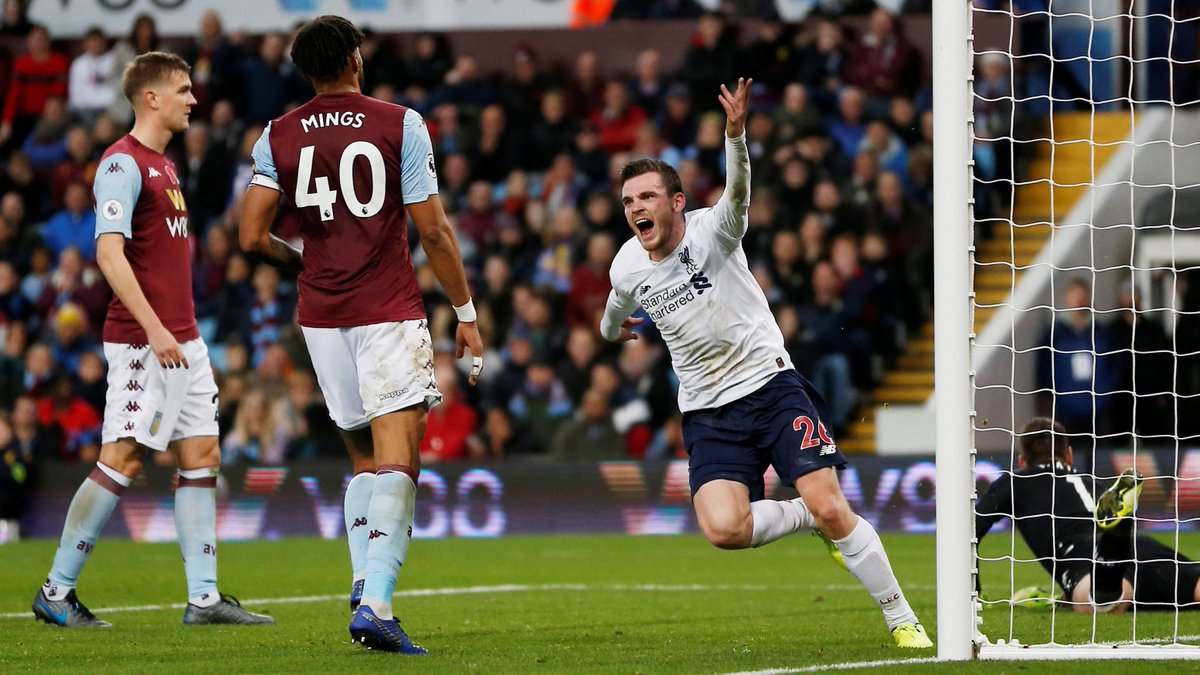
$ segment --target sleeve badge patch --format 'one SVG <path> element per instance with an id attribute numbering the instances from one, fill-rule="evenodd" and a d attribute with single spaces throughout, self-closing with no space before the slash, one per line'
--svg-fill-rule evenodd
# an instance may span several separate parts
<path id="1" fill-rule="evenodd" d="M 123 206 L 117 199 L 111 199 L 104 202 L 102 206 L 102 215 L 107 220 L 117 220 L 121 218 L 123 214 Z"/>

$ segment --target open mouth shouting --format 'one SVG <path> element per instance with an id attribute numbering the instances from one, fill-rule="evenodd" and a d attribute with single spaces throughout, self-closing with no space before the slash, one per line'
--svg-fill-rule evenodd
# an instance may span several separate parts
<path id="1" fill-rule="evenodd" d="M 634 224 L 638 231 L 639 238 L 645 239 L 653 235 L 654 229 L 654 223 L 652 219 L 643 217 L 635 220 Z"/>

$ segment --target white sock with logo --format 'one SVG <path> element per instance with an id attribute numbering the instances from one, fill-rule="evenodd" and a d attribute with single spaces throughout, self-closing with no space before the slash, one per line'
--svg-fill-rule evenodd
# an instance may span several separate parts
<path id="1" fill-rule="evenodd" d="M 753 526 L 750 547 L 757 548 L 804 529 L 811 530 L 816 522 L 803 499 L 799 497 L 791 500 L 761 500 L 750 503 Z"/>
<path id="2" fill-rule="evenodd" d="M 918 619 L 908 603 L 893 572 L 887 554 L 877 533 L 868 521 L 858 516 L 857 526 L 845 538 L 834 541 L 842 555 L 847 567 L 879 605 L 890 630 L 903 623 L 918 623 Z"/>

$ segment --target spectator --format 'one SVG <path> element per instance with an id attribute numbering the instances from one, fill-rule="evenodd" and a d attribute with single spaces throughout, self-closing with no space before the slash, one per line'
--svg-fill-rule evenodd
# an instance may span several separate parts
<path id="1" fill-rule="evenodd" d="M 294 430 L 294 436 L 286 450 L 287 459 L 310 460 L 324 454 L 340 454 L 341 443 L 313 374 L 304 370 L 296 370 L 287 377 L 287 396 L 278 403 L 288 426 Z"/>
<path id="2" fill-rule="evenodd" d="M 133 117 L 132 103 L 123 95 L 123 76 L 126 68 L 137 56 L 159 49 L 159 39 L 156 22 L 150 14 L 142 13 L 135 17 L 129 37 L 117 43 L 112 50 L 113 67 L 110 75 L 111 89 L 121 94 L 115 96 L 112 104 L 108 110 L 107 115 L 118 124 L 127 127 L 132 123 Z M 98 143 L 99 147 L 107 147 L 108 143 Z"/>
<path id="3" fill-rule="evenodd" d="M 546 355 L 537 354 L 528 366 L 524 380 L 510 398 L 508 407 L 514 418 L 520 421 L 534 450 L 540 453 L 548 451 L 558 424 L 572 412 L 572 404 L 562 383 L 558 379 Z"/>
<path id="4" fill-rule="evenodd" d="M 594 328 L 599 325 L 599 320 L 602 315 L 608 295 L 612 288 L 609 276 L 609 269 L 616 252 L 616 247 L 611 235 L 603 231 L 593 233 L 588 239 L 585 259 L 582 264 L 576 267 L 571 275 L 566 300 L 566 321 L 569 328 L 582 327 Z"/>
<path id="5" fill-rule="evenodd" d="M 254 299 L 246 309 L 248 315 L 244 321 L 249 324 L 252 349 L 251 364 L 256 368 L 262 365 L 270 347 L 279 343 L 282 329 L 290 321 L 291 313 L 279 291 L 280 278 L 278 269 L 272 265 L 258 264 L 253 272 L 252 283 L 254 291 Z"/>
<path id="6" fill-rule="evenodd" d="M 59 374 L 54 378 L 45 395 L 39 400 L 38 407 L 39 425 L 52 429 L 59 439 L 58 447 L 63 459 L 85 463 L 95 462 L 99 455 L 101 418 L 100 412 L 74 393 L 71 377 L 66 374 Z"/>
<path id="7" fill-rule="evenodd" d="M 511 72 L 504 80 L 501 86 L 501 96 L 514 128 L 527 129 L 538 119 L 542 96 L 549 87 L 549 78 L 539 69 L 536 52 L 528 45 L 522 44 L 514 52 Z"/>
<path id="8" fill-rule="evenodd" d="M 409 80 L 405 63 L 398 52 L 396 43 L 391 35 L 377 33 L 369 28 L 364 30 L 365 40 L 360 46 L 360 52 L 363 62 L 363 78 L 370 87 L 381 84 L 389 86 L 395 90 L 402 90 L 408 86 Z"/>
<path id="9" fill-rule="evenodd" d="M 72 61 L 69 68 L 68 107 L 71 113 L 85 125 L 89 126 L 110 107 L 119 93 L 113 86 L 112 74 L 114 57 L 110 51 L 107 39 L 100 27 L 92 27 L 86 32 L 83 43 L 84 51 Z"/>
<path id="10" fill-rule="evenodd" d="M 527 168 L 534 171 L 543 171 L 549 168 L 555 156 L 561 153 L 569 152 L 573 146 L 576 129 L 575 121 L 568 118 L 566 95 L 561 89 L 549 89 L 542 97 L 540 107 L 540 117 L 533 125 L 529 133 L 530 147 L 525 150 Z"/>
<path id="11" fill-rule="evenodd" d="M 0 323 L 0 334 L 4 341 L 3 349 L 0 353 L 0 409 L 9 409 L 17 398 L 25 393 L 25 373 L 23 360 L 28 340 L 27 324 L 19 322 Z"/>
<path id="12" fill-rule="evenodd" d="M 1090 287 L 1087 281 L 1076 278 L 1067 284 L 1062 307 L 1053 317 L 1044 334 L 1038 360 L 1037 385 L 1043 393 L 1042 410 L 1061 423 L 1073 437 L 1072 446 L 1082 452 L 1106 442 L 1100 437 L 1113 432 L 1113 404 L 1118 398 L 1118 388 L 1124 376 L 1121 369 L 1123 356 L 1117 352 L 1110 326 L 1094 321 Z"/>
<path id="13" fill-rule="evenodd" d="M 240 92 L 239 77 L 240 51 L 224 34 L 220 13 L 211 10 L 202 14 L 198 34 L 191 43 L 181 50 L 181 56 L 192 66 L 191 75 L 193 94 L 197 101 L 193 111 L 193 118 L 205 119 L 211 116 L 216 101 L 235 99 Z"/>
<path id="14" fill-rule="evenodd" d="M 787 85 L 795 80 L 795 75 L 798 65 L 798 51 L 795 45 L 794 30 L 778 20 L 769 20 L 760 22 L 756 38 L 741 49 L 740 68 L 747 73 L 753 73 L 756 89 L 752 94 L 757 98 L 762 94 L 774 101 L 778 95 Z"/>
<path id="15" fill-rule="evenodd" d="M 472 174 L 475 179 L 487 181 L 494 184 L 502 182 L 507 175 L 518 164 L 519 148 L 517 136 L 508 130 L 504 109 L 499 104 L 485 106 L 480 114 L 478 139 L 469 152 Z"/>
<path id="16" fill-rule="evenodd" d="M 900 176 L 893 172 L 887 171 L 880 174 L 877 180 L 873 211 L 869 219 L 872 227 L 880 231 L 887 241 L 887 248 L 893 256 L 909 260 L 913 283 L 922 288 L 932 288 L 932 248 L 933 244 L 932 215 L 920 204 L 904 197 Z"/>
<path id="17" fill-rule="evenodd" d="M 20 538 L 20 519 L 26 512 L 31 502 L 32 482 L 36 475 L 35 460 L 31 453 L 25 452 L 15 440 L 12 427 L 8 419 L 0 416 L 0 455 L 5 459 L 0 465 L 0 544 L 16 543 Z"/>
<path id="18" fill-rule="evenodd" d="M 99 412 L 104 411 L 106 400 L 106 367 L 99 351 L 86 351 L 80 356 L 75 373 L 75 380 L 74 394 L 86 402 L 94 409 Z"/>
<path id="19" fill-rule="evenodd" d="M 221 216 L 229 199 L 230 184 L 228 179 L 231 162 L 221 147 L 210 143 L 207 125 L 199 120 L 191 123 L 184 137 L 184 159 L 177 164 L 178 176 L 189 209 L 189 222 L 199 235 L 203 235 L 208 229 L 212 222 Z"/>
<path id="20" fill-rule="evenodd" d="M 656 121 L 656 125 L 669 145 L 680 151 L 690 145 L 696 134 L 697 120 L 693 110 L 690 91 L 684 83 L 675 83 L 669 87 L 666 93 L 666 98 L 662 111 Z"/>
<path id="21" fill-rule="evenodd" d="M 0 36 L 9 37 L 25 38 L 34 26 L 27 17 L 27 0 L 4 0 L 2 17 L 0 15 Z"/>
<path id="22" fill-rule="evenodd" d="M 842 73 L 846 63 L 843 28 L 835 21 L 830 19 L 821 19 L 816 24 L 815 35 L 809 38 L 798 60 L 799 67 L 798 80 L 807 87 L 818 106 L 827 111 L 832 111 L 839 91 L 843 86 Z"/>
<path id="23" fill-rule="evenodd" d="M 69 62 L 65 56 L 52 50 L 49 33 L 45 27 L 33 24 L 26 39 L 26 53 L 16 59 L 13 65 L 13 70 L 0 123 L 0 142 L 4 142 L 6 151 L 21 144 L 42 114 L 48 99 L 55 98 L 65 100 L 68 94 Z"/>
<path id="24" fill-rule="evenodd" d="M 71 245 L 60 252 L 58 269 L 51 275 L 50 284 L 44 289 L 35 306 L 39 316 L 46 319 L 66 303 L 74 303 L 82 310 L 86 318 L 86 325 L 98 328 L 103 325 L 104 317 L 111 294 L 99 270 L 92 266 L 86 265 L 80 251 Z"/>
<path id="25" fill-rule="evenodd" d="M 30 133 L 26 137 L 20 148 L 30 160 L 35 169 L 45 174 L 51 172 L 54 166 L 67 158 L 67 149 L 65 139 L 69 124 L 65 100 L 58 97 L 50 97 L 45 102 L 41 115 L 37 119 Z"/>
<path id="26" fill-rule="evenodd" d="M 842 196 L 837 184 L 832 179 L 823 179 L 814 184 L 813 197 L 813 204 L 814 210 L 821 220 L 827 233 L 834 235 L 845 233 L 858 233 L 862 225 L 860 213 L 854 207 L 843 203 Z"/>
<path id="27" fill-rule="evenodd" d="M 49 193 L 44 180 L 39 179 L 29 158 L 25 153 L 18 151 L 10 155 L 6 164 L 4 174 L 0 179 L 0 194 L 16 193 L 20 198 L 20 202 L 28 211 L 31 218 L 38 220 L 49 215 Z"/>
<path id="28" fill-rule="evenodd" d="M 634 76 L 629 80 L 628 87 L 632 104 L 641 109 L 651 118 L 658 116 L 662 111 L 664 98 L 668 85 L 666 77 L 662 71 L 661 60 L 661 54 L 655 49 L 646 49 L 639 53 L 636 63 Z"/>
<path id="29" fill-rule="evenodd" d="M 645 111 L 630 103 L 628 90 L 623 82 L 614 80 L 607 82 L 604 88 L 603 106 L 592 113 L 590 119 L 600 135 L 601 148 L 608 154 L 628 150 L 633 147 L 637 129 L 647 118 Z"/>
<path id="30" fill-rule="evenodd" d="M 51 282 L 52 264 L 52 257 L 48 248 L 43 245 L 35 246 L 29 257 L 28 270 L 21 282 L 21 294 L 31 303 L 36 303 L 46 288 Z M 0 232 L 8 226 L 0 217 Z"/>
<path id="31" fill-rule="evenodd" d="M 37 461 L 57 460 L 61 458 L 57 440 L 51 432 L 40 423 L 38 403 L 32 396 L 22 395 L 13 402 L 11 419 L 13 439 L 20 448 L 23 455 L 30 456 Z"/>
<path id="32" fill-rule="evenodd" d="M 552 231 L 548 234 L 547 243 L 538 257 L 537 271 L 534 277 L 534 283 L 554 290 L 559 293 L 566 293 L 570 288 L 576 253 L 580 246 L 582 222 L 579 213 L 574 208 L 564 207 L 555 212 L 552 219 Z"/>
<path id="33" fill-rule="evenodd" d="M 1157 312 L 1147 311 L 1142 305 L 1140 293 L 1125 289 L 1119 294 L 1117 320 L 1112 323 L 1111 331 L 1114 349 L 1120 350 L 1119 358 L 1124 361 L 1121 369 L 1122 379 L 1116 390 L 1123 392 L 1112 406 L 1114 421 L 1112 427 L 1116 433 L 1135 433 L 1145 444 L 1170 445 L 1176 433 L 1174 396 L 1176 372 L 1172 341 L 1155 315 L 1166 316 L 1167 309 Z"/>
<path id="34" fill-rule="evenodd" d="M 882 121 L 876 120 L 868 123 L 866 127 L 866 132 L 858 149 L 859 154 L 866 152 L 874 155 L 880 168 L 901 175 L 906 171 L 908 164 L 908 156 L 907 149 L 886 123 Z"/>
<path id="35" fill-rule="evenodd" d="M 768 271 L 774 288 L 778 289 L 782 296 L 782 300 L 790 305 L 801 305 L 808 300 L 808 280 L 810 270 L 803 260 L 800 236 L 796 230 L 779 230 L 774 235 L 771 250 L 771 264 Z"/>
<path id="36" fill-rule="evenodd" d="M 24 363 L 23 387 L 25 392 L 32 396 L 39 398 L 47 395 L 51 382 L 57 373 L 54 361 L 50 347 L 41 343 L 35 343 L 28 346 L 25 352 Z"/>
<path id="37" fill-rule="evenodd" d="M 854 87 L 848 87 L 841 91 L 838 101 L 839 116 L 829 124 L 829 133 L 836 143 L 841 154 L 846 157 L 853 157 L 858 151 L 866 134 L 866 126 L 864 114 L 865 98 L 861 90 Z"/>
<path id="38" fill-rule="evenodd" d="M 234 104 L 230 100 L 222 99 L 214 102 L 207 133 L 210 150 L 228 159 L 236 155 L 245 131 L 245 124 L 235 116 Z"/>
<path id="39" fill-rule="evenodd" d="M 839 293 L 840 281 L 832 265 L 824 260 L 813 266 L 811 285 L 813 300 L 799 311 L 799 320 L 804 332 L 800 339 L 803 358 L 797 364 L 799 371 L 809 374 L 809 378 L 825 399 L 835 436 L 846 428 L 856 394 L 851 377 L 851 360 L 849 355 L 857 352 L 861 338 L 843 312 L 843 303 Z"/>
<path id="40" fill-rule="evenodd" d="M 26 322 L 32 314 L 32 306 L 29 300 L 21 293 L 19 285 L 20 278 L 15 267 L 10 261 L 0 260 L 0 327 L 16 322 Z"/>
<path id="41" fill-rule="evenodd" d="M 87 263 L 95 262 L 95 212 L 91 207 L 91 202 L 87 187 L 81 182 L 73 182 L 66 188 L 64 200 L 64 209 L 56 214 L 42 227 L 42 239 L 55 256 L 59 256 L 67 247 L 77 248 Z"/>
<path id="42" fill-rule="evenodd" d="M 661 20 L 694 19 L 700 17 L 704 9 L 694 0 L 617 0 L 610 15 L 610 20 Z"/>
<path id="43" fill-rule="evenodd" d="M 780 145 L 786 145 L 822 129 L 819 111 L 809 101 L 808 89 L 800 82 L 793 82 L 784 86 L 781 105 L 776 109 L 773 118 L 776 133 L 775 140 Z"/>
<path id="44" fill-rule="evenodd" d="M 252 389 L 245 394 L 238 406 L 232 430 L 223 439 L 221 445 L 221 459 L 223 464 L 245 463 L 263 465 L 276 465 L 282 462 L 287 444 L 291 439 L 291 431 L 277 413 L 274 405 L 261 390 Z"/>
<path id="45" fill-rule="evenodd" d="M 459 375 L 455 367 L 452 355 L 443 353 L 435 357 L 435 378 L 443 397 L 442 402 L 429 411 L 425 434 L 419 446 L 422 464 L 459 461 L 481 458 L 482 446 L 472 447 L 473 439 L 478 427 L 478 418 L 473 408 L 464 401 L 460 391 Z"/>
<path id="46" fill-rule="evenodd" d="M 861 211 L 869 211 L 873 208 L 876 190 L 876 184 L 879 172 L 879 160 L 874 152 L 867 149 L 858 153 L 854 158 L 853 167 L 849 182 L 844 187 L 843 191 L 848 197 L 847 202 Z"/>
<path id="47" fill-rule="evenodd" d="M 589 389 L 583 394 L 580 406 L 574 417 L 562 422 L 555 433 L 548 452 L 556 459 L 572 461 L 589 461 L 620 458 L 623 453 L 623 444 L 621 436 L 614 427 L 607 397 L 597 390 Z"/>
<path id="48" fill-rule="evenodd" d="M 232 249 L 229 232 L 221 227 L 212 227 L 206 232 L 204 245 L 193 268 L 192 280 L 193 286 L 193 295 L 198 319 L 214 319 L 218 309 L 218 300 L 226 274 L 226 268 Z"/>
<path id="49" fill-rule="evenodd" d="M 491 407 L 486 409 L 482 443 L 485 456 L 495 459 L 501 459 L 509 455 L 530 454 L 534 451 L 507 410 L 501 407 Z"/>
<path id="50" fill-rule="evenodd" d="M 919 65 L 919 58 L 915 50 L 902 35 L 892 14 L 882 8 L 876 8 L 871 14 L 867 29 L 862 35 L 858 44 L 851 49 L 845 70 L 845 78 L 848 84 L 860 87 L 870 96 L 874 98 L 876 107 L 887 106 L 887 100 L 896 94 L 911 94 L 918 86 L 916 69 Z"/>
<path id="51" fill-rule="evenodd" d="M 64 197 L 69 185 L 77 182 L 85 185 L 85 195 L 90 206 L 90 186 L 93 184 L 98 163 L 93 156 L 93 147 L 90 135 L 83 127 L 75 126 L 67 130 L 65 140 L 66 157 L 52 169 L 49 179 L 50 187 L 50 205 L 52 209 L 61 209 L 65 203 Z"/>
<path id="52" fill-rule="evenodd" d="M 79 367 L 79 363 L 84 354 L 97 352 L 99 345 L 88 336 L 88 327 L 86 317 L 78 306 L 68 302 L 60 306 L 55 313 L 52 320 L 53 333 L 52 352 L 54 361 L 61 370 L 74 373 Z"/>
<path id="53" fill-rule="evenodd" d="M 476 116 L 487 106 L 498 103 L 499 95 L 481 73 L 476 59 L 472 56 L 460 55 L 455 59 L 454 66 L 446 75 L 443 86 L 433 92 L 430 98 L 439 104 L 445 102 L 456 104 L 466 116 Z"/>
<path id="54" fill-rule="evenodd" d="M 599 58 L 594 51 L 583 51 L 576 58 L 573 75 L 568 79 L 566 91 L 569 111 L 575 118 L 587 118 L 595 111 L 600 109 L 603 104 L 603 94 L 605 81 L 600 72 L 599 63 Z"/>
<path id="55" fill-rule="evenodd" d="M 721 15 L 713 12 L 706 12 L 699 19 L 697 32 L 692 38 L 681 69 L 681 74 L 690 87 L 692 99 L 702 111 L 718 110 L 717 98 L 712 94 L 723 84 L 730 83 L 735 76 L 734 69 L 738 56 L 736 41 Z"/>
<path id="56" fill-rule="evenodd" d="M 303 102 L 312 96 L 311 89 L 291 62 L 285 59 L 286 36 L 278 32 L 265 34 L 256 54 L 245 58 L 241 65 L 242 95 L 242 118 L 251 125 L 265 124 L 283 113 L 289 104 Z"/>
<path id="57" fill-rule="evenodd" d="M 454 63 L 449 44 L 444 36 L 434 33 L 420 33 L 415 37 L 413 58 L 406 63 L 406 70 L 410 79 L 411 85 L 427 92 L 440 87 L 444 82 L 446 74 L 450 71 Z"/>

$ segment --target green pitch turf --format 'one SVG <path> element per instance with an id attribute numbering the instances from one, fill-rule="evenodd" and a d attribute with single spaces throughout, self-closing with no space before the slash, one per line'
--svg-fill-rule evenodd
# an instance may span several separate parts
<path id="1" fill-rule="evenodd" d="M 800 536 L 754 551 L 725 552 L 712 549 L 698 536 L 656 538 L 612 536 L 415 541 L 402 576 L 396 606 L 410 635 L 433 653 L 424 659 L 369 653 L 349 643 L 346 598 L 350 575 L 344 543 L 303 539 L 220 546 L 221 590 L 240 596 L 252 610 L 273 614 L 280 624 L 274 627 L 184 627 L 181 609 L 164 607 L 185 597 L 178 546 L 101 540 L 84 575 L 79 594 L 95 612 L 115 625 L 112 631 L 69 631 L 34 622 L 28 607 L 52 559 L 55 543 L 44 540 L 0 547 L 0 672 L 366 672 L 379 667 L 425 673 L 723 673 L 931 657 L 934 650 L 901 651 L 893 647 L 878 610 L 849 574 L 836 567 L 816 540 Z M 910 600 L 936 640 L 933 537 L 885 535 L 890 556 Z M 1092 633 L 1091 617 L 1024 610 L 1014 613 L 1013 634 L 1027 642 L 1048 635 L 1052 622 L 1059 642 L 1086 641 Z M 1103 665 L 1080 663 L 930 664 L 889 665 L 885 672 L 926 673 L 1105 672 Z M 1128 639 L 1133 621 L 1130 616 L 1103 616 L 1096 621 L 1096 640 Z M 1171 616 L 1137 615 L 1139 637 L 1170 635 Z M 985 571 L 985 596 L 1007 597 L 1007 566 Z M 990 610 L 984 627 L 1004 637 L 1009 630 L 1008 610 Z M 1016 585 L 1047 584 L 1047 575 L 1022 564 Z M 1180 634 L 1200 634 L 1200 624 L 1191 613 L 1180 620 Z M 1007 536 L 992 536 L 985 554 L 996 555 L 1007 547 Z M 1183 549 L 1200 549 L 1200 537 L 1190 537 Z"/>

